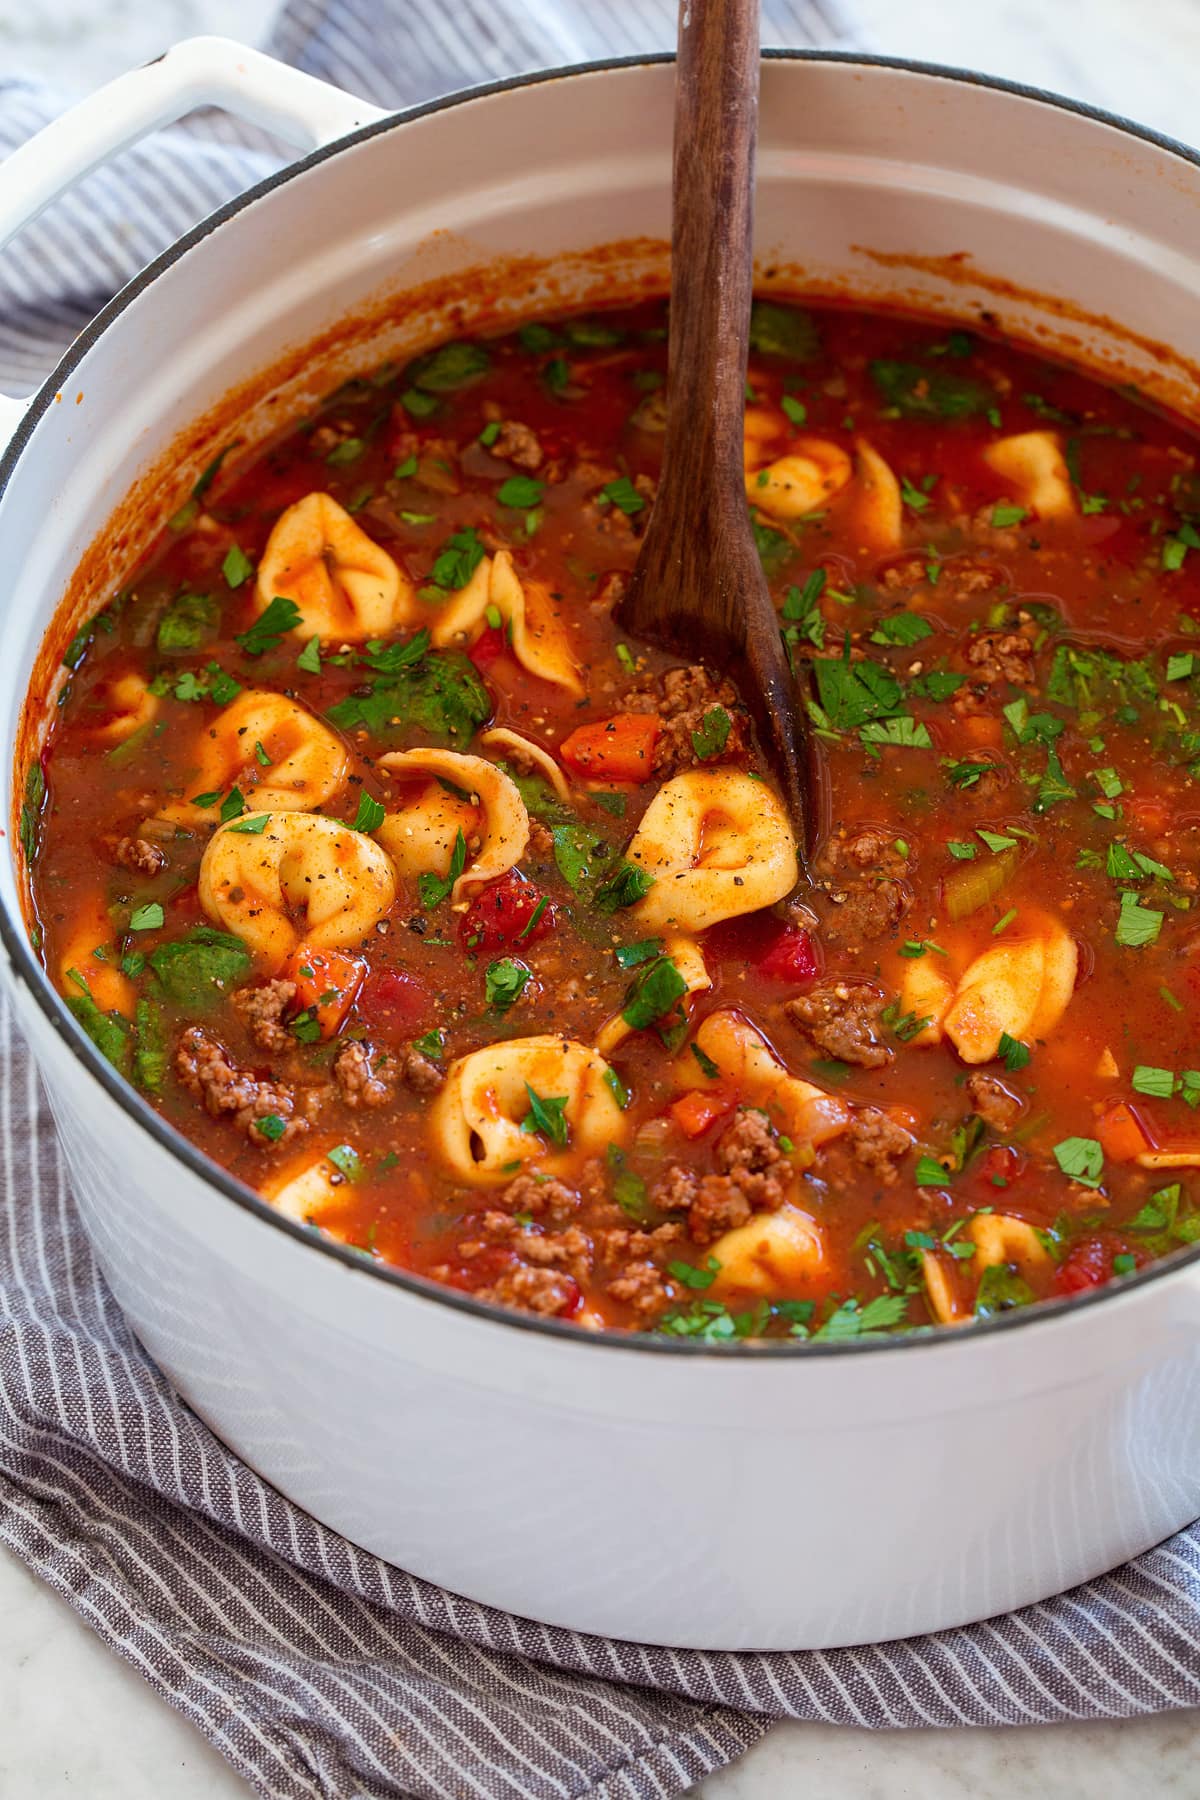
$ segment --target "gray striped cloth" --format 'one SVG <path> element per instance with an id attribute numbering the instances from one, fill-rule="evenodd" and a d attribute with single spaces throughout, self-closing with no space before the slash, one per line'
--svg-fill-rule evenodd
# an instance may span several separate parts
<path id="1" fill-rule="evenodd" d="M 104 1286 L 77 1218 L 37 1077 L 5 1010 L 0 1009 L 0 1157 L 7 1203 L 0 1232 L 0 1539 L 61 1593 L 95 1630 L 216 1745 L 256 1791 L 275 1800 L 373 1800 L 387 1797 L 638 1800 L 677 1793 L 741 1753 L 778 1717 L 877 1727 L 1015 1723 L 1126 1716 L 1200 1703 L 1200 1530 L 1184 1532 L 1123 1570 L 1023 1613 L 927 1638 L 841 1652 L 755 1655 L 680 1653 L 588 1638 L 480 1607 L 385 1565 L 303 1515 L 232 1456 L 174 1396 L 134 1339 Z M 270 166 L 266 152 L 221 124 L 174 130 L 85 184 L 0 259 L 0 390 L 30 389 L 100 303 L 165 243 Z M 675 0 L 442 0 L 293 0 L 269 49 L 388 106 L 525 68 L 669 44 Z M 844 42 L 843 0 L 768 0 L 766 39 L 780 44 Z M 25 83 L 0 83 L 0 153 L 18 143 L 50 115 L 54 102 Z"/>

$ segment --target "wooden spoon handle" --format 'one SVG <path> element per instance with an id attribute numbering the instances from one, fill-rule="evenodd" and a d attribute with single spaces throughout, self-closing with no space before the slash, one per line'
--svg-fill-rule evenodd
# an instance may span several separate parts
<path id="1" fill-rule="evenodd" d="M 674 194 L 668 402 L 668 439 L 674 453 L 663 475 L 669 485 L 685 480 L 694 501 L 729 501 L 731 488 L 744 507 L 741 489 L 743 405 L 753 273 L 753 191 L 759 82 L 759 0 L 681 0 L 674 142 Z"/>

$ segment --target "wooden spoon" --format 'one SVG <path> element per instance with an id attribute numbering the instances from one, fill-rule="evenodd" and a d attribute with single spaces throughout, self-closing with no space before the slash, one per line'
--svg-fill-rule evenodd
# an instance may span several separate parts
<path id="1" fill-rule="evenodd" d="M 674 132 L 672 265 L 666 430 L 659 492 L 629 587 L 617 613 L 629 633 L 731 675 L 752 715 L 783 791 L 801 846 L 809 846 L 812 823 L 809 740 L 750 523 L 743 473 L 743 415 L 753 274 L 753 190 L 760 60 L 758 0 L 680 0 Z"/>

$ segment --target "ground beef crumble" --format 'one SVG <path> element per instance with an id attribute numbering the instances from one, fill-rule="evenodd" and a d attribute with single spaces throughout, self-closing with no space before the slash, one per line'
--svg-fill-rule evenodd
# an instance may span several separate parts
<path id="1" fill-rule="evenodd" d="M 232 994 L 231 1002 L 256 1047 L 268 1052 L 286 1049 L 293 1041 L 281 1021 L 296 997 L 296 985 L 292 981 L 277 978 L 260 985 L 243 988 Z"/>
<path id="2" fill-rule="evenodd" d="M 856 1161 L 871 1172 L 885 1185 L 894 1184 L 898 1177 L 897 1163 L 910 1151 L 913 1142 L 911 1134 L 881 1110 L 873 1107 L 864 1107 L 857 1110 L 847 1131 L 847 1143 Z"/>
<path id="3" fill-rule="evenodd" d="M 167 865 L 167 857 L 162 848 L 143 837 L 126 837 L 120 839 L 115 848 L 114 857 L 117 863 L 131 872 L 149 877 L 158 876 Z"/>
<path id="4" fill-rule="evenodd" d="M 378 1069 L 375 1064 L 373 1047 L 368 1042 L 348 1040 L 338 1048 L 331 1066 L 331 1073 L 340 1099 L 352 1110 L 371 1109 L 384 1105 L 392 1096 L 399 1073 L 399 1063 L 389 1055 Z"/>
<path id="5" fill-rule="evenodd" d="M 476 1291 L 476 1298 L 511 1308 L 550 1317 L 574 1311 L 578 1306 L 580 1295 L 578 1283 L 570 1276 L 548 1268 L 538 1268 L 518 1264 L 503 1271 L 493 1283 Z"/>
<path id="6" fill-rule="evenodd" d="M 545 459 L 544 453 L 536 433 L 530 427 L 519 421 L 505 419 L 500 422 L 499 433 L 489 447 L 493 456 L 525 471 L 533 472 L 541 468 Z"/>
<path id="7" fill-rule="evenodd" d="M 898 846 L 896 833 L 868 825 L 853 825 L 840 828 L 825 843 L 815 866 L 833 909 L 824 922 L 828 939 L 854 947 L 875 940 L 896 929 L 911 903 L 911 893 L 902 878 L 907 867 L 907 856 Z"/>
<path id="8" fill-rule="evenodd" d="M 979 633 L 970 640 L 966 650 L 966 660 L 975 674 L 990 685 L 1006 681 L 1019 686 L 1032 687 L 1034 683 L 1034 645 L 1031 637 L 1022 631 L 999 630 Z"/>
<path id="9" fill-rule="evenodd" d="M 791 1167 L 767 1121 L 753 1109 L 740 1109 L 718 1140 L 713 1155 L 719 1173 L 704 1174 L 680 1164 L 668 1166 L 652 1193 L 653 1204 L 663 1212 L 686 1212 L 689 1236 L 701 1246 L 748 1222 L 754 1212 L 773 1211 L 783 1204 L 791 1184 Z"/>
<path id="10" fill-rule="evenodd" d="M 280 1082 L 258 1078 L 232 1061 L 222 1046 L 201 1027 L 191 1026 L 183 1033 L 175 1057 L 175 1071 L 183 1087 L 203 1104 L 212 1118 L 228 1117 L 260 1147 L 270 1143 L 281 1144 L 306 1131 L 320 1103 L 321 1094 L 316 1088 L 297 1089 Z M 285 1129 L 274 1139 L 257 1130 L 258 1122 L 272 1116 L 281 1121 Z"/>
<path id="11" fill-rule="evenodd" d="M 867 983 L 828 978 L 817 983 L 808 994 L 788 1000 L 783 1007 L 785 1016 L 822 1056 L 868 1068 L 879 1068 L 892 1060 L 893 1052 L 880 1033 L 879 1024 L 884 1002 L 879 992 Z"/>
<path id="12" fill-rule="evenodd" d="M 973 1071 L 966 1079 L 965 1087 L 973 1112 L 997 1132 L 1005 1135 L 1012 1130 L 1024 1109 L 1024 1101 L 1012 1092 L 998 1079 L 981 1071 Z"/>
<path id="13" fill-rule="evenodd" d="M 716 680 L 700 665 L 668 669 L 651 685 L 635 688 L 625 696 L 623 704 L 627 711 L 657 713 L 662 727 L 652 753 L 652 773 L 666 778 L 688 768 L 701 766 L 705 760 L 727 763 L 746 759 L 750 753 L 751 723 L 733 684 L 727 679 Z M 709 711 L 722 707 L 730 722 L 729 734 L 718 756 L 705 759 L 699 755 L 693 742 L 693 733 L 699 731 Z"/>

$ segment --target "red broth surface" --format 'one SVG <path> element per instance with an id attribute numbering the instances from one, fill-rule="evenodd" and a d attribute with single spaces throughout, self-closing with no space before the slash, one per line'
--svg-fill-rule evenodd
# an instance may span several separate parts
<path id="1" fill-rule="evenodd" d="M 733 690 L 622 638 L 611 615 L 653 501 L 661 444 L 666 312 L 657 305 L 529 326 L 351 383 L 248 466 L 210 472 L 129 581 L 65 652 L 71 678 L 22 815 L 41 955 L 79 1021 L 128 1080 L 210 1157 L 294 1217 L 364 1254 L 502 1303 L 589 1325 L 703 1338 L 850 1337 L 961 1322 L 1115 1280 L 1199 1236 L 1197 823 L 1200 818 L 1200 490 L 1194 438 L 1125 392 L 944 324 L 758 303 L 747 397 L 747 500 L 820 755 L 826 821 L 809 880 L 799 880 L 788 832 Z"/>

